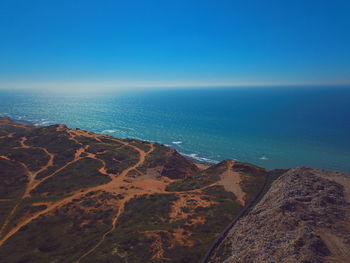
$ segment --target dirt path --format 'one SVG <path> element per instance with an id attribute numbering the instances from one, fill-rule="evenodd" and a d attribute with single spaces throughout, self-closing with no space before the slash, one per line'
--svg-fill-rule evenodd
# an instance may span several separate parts
<path id="1" fill-rule="evenodd" d="M 123 200 L 121 200 L 119 205 L 117 215 L 113 218 L 112 222 L 112 226 L 110 230 L 103 234 L 103 235 L 98 243 L 92 248 L 81 256 L 75 263 L 79 263 L 83 259 L 89 255 L 97 249 L 105 240 L 108 234 L 112 233 L 115 229 L 117 225 L 118 220 L 121 214 L 124 212 L 125 204 L 130 200 L 137 194 L 135 193 L 130 193 L 129 195 L 125 196 Z M 151 144 L 151 148 L 147 153 L 133 145 L 129 145 L 139 152 L 140 156 L 139 157 L 139 161 L 134 165 L 124 170 L 117 179 L 111 182 L 116 182 L 110 185 L 114 186 L 113 187 L 117 186 L 117 183 L 125 179 L 127 174 L 132 170 L 134 170 L 141 166 L 144 163 L 146 155 L 150 153 L 154 150 L 154 146 L 155 145 Z M 142 192 L 138 192 L 138 194 L 142 194 Z"/>
<path id="2" fill-rule="evenodd" d="M 28 185 L 30 182 L 32 175 L 32 174 L 29 170 L 27 166 L 23 163 L 21 162 L 17 162 L 23 166 L 26 172 L 28 178 L 28 182 L 25 189 L 23 194 L 18 201 L 14 206 L 10 212 L 5 219 L 5 220 L 0 230 L 0 236 L 1 238 L 6 228 L 14 214 L 16 213 L 17 209 L 21 203 L 24 198 L 24 196 L 27 190 Z"/>
<path id="3" fill-rule="evenodd" d="M 146 152 L 138 147 L 121 140 L 114 138 L 108 138 L 110 139 L 132 148 L 138 152 L 139 158 L 135 164 L 125 169 L 119 174 L 108 173 L 106 167 L 106 163 L 94 154 L 86 151 L 88 147 L 81 147 L 76 151 L 74 159 L 58 169 L 48 176 L 41 179 L 36 179 L 36 175 L 53 165 L 54 154 L 49 153 L 46 149 L 38 147 L 44 151 L 50 158 L 47 164 L 39 170 L 33 173 L 27 169 L 29 181 L 26 187 L 25 193 L 23 197 L 30 197 L 30 192 L 48 179 L 54 176 L 71 164 L 83 158 L 89 157 L 97 160 L 101 162 L 102 166 L 99 170 L 99 172 L 108 176 L 112 180 L 106 184 L 83 189 L 79 189 L 70 196 L 55 202 L 39 203 L 35 205 L 46 205 L 46 208 L 33 214 L 29 217 L 22 220 L 1 238 L 0 242 L 0 246 L 16 233 L 23 227 L 35 220 L 41 216 L 46 214 L 73 201 L 91 192 L 103 190 L 114 194 L 117 193 L 123 194 L 124 198 L 118 202 L 118 211 L 112 220 L 111 227 L 108 231 L 103 234 L 97 244 L 81 256 L 76 262 L 77 263 L 90 255 L 100 247 L 102 243 L 106 240 L 107 236 L 115 230 L 118 224 L 118 220 L 124 211 L 126 203 L 137 195 L 159 193 L 175 194 L 180 192 L 166 192 L 165 189 L 170 180 L 161 181 L 153 176 L 148 174 L 144 174 L 136 169 L 143 165 L 147 155 L 155 149 L 154 145 L 150 143 L 150 150 Z M 69 132 L 71 139 L 78 142 L 75 137 L 78 136 L 87 136 L 95 139 L 101 141 L 99 137 L 104 137 L 104 135 L 88 134 L 84 132 L 74 130 Z M 128 177 L 128 174 L 134 170 L 140 175 L 135 178 Z M 22 137 L 20 143 L 23 148 L 28 148 L 32 147 L 25 144 L 26 139 Z M 8 218 L 12 217 L 20 203 L 19 202 Z M 198 195 L 200 191 L 193 190 L 191 194 Z M 82 152 L 86 154 L 86 157 L 81 157 Z"/>
<path id="4" fill-rule="evenodd" d="M 45 177 L 40 179 L 36 179 L 36 175 L 52 166 L 53 164 L 54 155 L 49 153 L 50 157 L 48 164 L 41 169 L 32 176 L 33 178 L 29 184 L 27 188 L 27 193 L 26 197 L 30 197 L 30 192 L 40 185 L 40 184 L 44 182 L 50 178 L 54 176 L 58 173 L 64 169 L 68 166 L 82 159 L 82 157 L 80 157 L 80 154 L 85 151 L 84 148 L 80 148 L 76 151 L 74 159 L 72 161 L 68 162 L 63 166 L 59 168 L 49 175 Z"/>
<path id="5" fill-rule="evenodd" d="M 223 186 L 224 187 L 226 191 L 231 192 L 236 196 L 241 205 L 245 205 L 245 195 L 246 195 L 243 191 L 240 185 L 241 180 L 241 176 L 240 173 L 233 171 L 232 166 L 234 162 L 235 161 L 228 161 L 227 164 L 227 172 L 226 172 L 220 176 L 222 178 L 221 179 L 218 184 Z"/>
<path id="6" fill-rule="evenodd" d="M 9 214 L 6 218 L 0 230 L 0 238 L 3 234 L 3 233 L 10 221 L 10 220 L 16 211 L 21 202 L 20 200 L 13 208 Z M 0 245 L 1 247 L 1 243 L 0 241 Z"/>
<path id="7" fill-rule="evenodd" d="M 49 159 L 46 165 L 42 167 L 38 170 L 32 173 L 24 163 L 21 163 L 25 168 L 27 172 L 27 176 L 29 181 L 26 186 L 26 187 L 23 197 L 22 195 L 22 199 L 27 198 L 25 197 L 30 197 L 30 191 L 34 189 L 37 185 L 41 183 L 42 180 L 37 180 L 36 177 L 37 175 L 46 170 L 50 167 L 53 166 L 54 154 L 50 153 L 46 148 L 42 147 L 30 146 L 25 143 L 27 139 L 26 137 L 21 137 L 19 141 L 20 143 L 20 147 L 16 147 L 14 148 L 21 149 L 19 148 L 28 149 L 39 149 L 45 152 L 46 155 L 48 155 Z"/>
<path id="8" fill-rule="evenodd" d="M 0 136 L 0 139 L 7 138 L 12 138 L 14 135 L 14 133 L 9 133 L 9 134 L 2 136 Z"/>
<path id="9" fill-rule="evenodd" d="M 2 155 L 0 155 L 0 158 L 10 161 L 11 161 L 9 157 Z"/>
<path id="10" fill-rule="evenodd" d="M 30 179 L 28 184 L 27 185 L 26 190 L 24 194 L 23 198 L 30 197 L 30 192 L 40 184 L 45 178 L 38 180 L 36 178 L 37 175 L 53 166 L 54 154 L 51 153 L 47 151 L 47 149 L 39 147 L 50 157 L 47 163 L 47 164 L 37 171 L 33 173 L 29 172 L 29 177 Z"/>
<path id="11" fill-rule="evenodd" d="M 40 211 L 28 218 L 20 222 L 5 235 L 1 238 L 0 242 L 0 246 L 7 240 L 16 233 L 24 226 L 36 219 L 40 216 L 45 214 L 72 201 L 73 200 L 93 191 L 104 190 L 110 192 L 115 192 L 121 185 L 125 184 L 123 182 L 130 171 L 136 169 L 141 166 L 144 162 L 145 158 L 147 154 L 154 150 L 153 144 L 151 144 L 151 149 L 147 153 L 135 146 L 122 141 L 115 139 L 119 142 L 134 149 L 139 152 L 139 158 L 138 162 L 134 165 L 126 169 L 119 175 L 110 174 L 111 179 L 112 179 L 109 183 L 81 190 L 78 191 L 69 197 L 65 198 L 64 199 L 48 205 L 46 209 Z M 114 231 L 114 229 L 119 216 L 123 211 L 124 205 L 128 199 L 129 200 L 137 194 L 133 190 L 128 197 L 127 195 L 121 203 L 119 209 L 118 213 L 113 221 L 112 227 Z M 38 186 L 40 184 L 33 184 L 31 190 Z M 99 160 L 104 164 L 104 162 L 95 156 L 95 158 Z M 103 167 L 99 170 L 105 171 L 105 167 Z M 56 170 L 53 174 L 57 174 Z M 42 182 L 43 180 L 39 181 Z M 140 194 L 140 192 L 137 193 Z"/>
<path id="12" fill-rule="evenodd" d="M 92 248 L 81 256 L 75 263 L 78 263 L 83 259 L 89 255 L 97 249 L 105 240 L 108 234 L 112 233 L 115 229 L 117 224 L 118 219 L 124 210 L 125 203 L 131 199 L 129 198 L 120 204 L 120 205 L 118 209 L 118 212 L 112 221 L 112 226 L 110 230 L 103 234 L 99 242 Z"/>

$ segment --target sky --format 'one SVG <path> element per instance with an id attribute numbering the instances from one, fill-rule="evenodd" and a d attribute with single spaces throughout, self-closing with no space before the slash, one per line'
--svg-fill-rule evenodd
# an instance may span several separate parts
<path id="1" fill-rule="evenodd" d="M 174 1 L 162 0 L 49 0 L 0 0 L 0 88 L 29 87 L 40 86 L 55 89 L 72 85 L 83 87 L 88 85 L 105 87 L 140 86 L 164 86 L 237 85 L 302 84 L 350 84 L 350 0 L 342 0 L 178 0 Z"/>

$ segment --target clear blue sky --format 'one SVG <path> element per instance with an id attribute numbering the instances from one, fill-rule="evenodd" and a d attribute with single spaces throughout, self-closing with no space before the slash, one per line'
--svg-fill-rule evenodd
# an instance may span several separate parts
<path id="1" fill-rule="evenodd" d="M 104 0 L 41 0 L 0 0 L 0 83 L 19 82 L 62 82 L 169 83 L 305 83 L 350 83 L 350 0 L 345 0 L 226 0 L 157 0 L 112 0 L 108 1 Z"/>

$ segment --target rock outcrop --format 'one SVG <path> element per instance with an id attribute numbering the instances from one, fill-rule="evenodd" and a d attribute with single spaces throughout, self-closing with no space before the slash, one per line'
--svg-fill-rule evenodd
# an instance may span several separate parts
<path id="1" fill-rule="evenodd" d="M 216 263 L 254 263 L 287 263 L 350 262 L 350 175 L 306 168 L 295 168 L 282 175 L 272 185 L 269 191 L 247 216 L 241 218 L 234 226 L 221 244 L 214 253 L 209 262 Z"/>

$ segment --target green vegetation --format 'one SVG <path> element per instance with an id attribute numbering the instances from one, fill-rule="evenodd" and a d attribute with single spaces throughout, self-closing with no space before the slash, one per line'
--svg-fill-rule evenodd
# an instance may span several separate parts
<path id="1" fill-rule="evenodd" d="M 221 200 L 215 204 L 214 204 L 209 207 L 205 207 L 197 209 L 196 213 L 205 217 L 207 223 L 200 225 L 195 225 L 192 230 L 195 238 L 201 240 L 208 245 L 235 217 L 241 211 L 243 207 L 237 202 L 230 200 Z"/>
<path id="2" fill-rule="evenodd" d="M 48 179 L 41 184 L 35 189 L 32 192 L 33 195 L 40 195 L 43 193 L 48 193 L 51 195 L 58 195 L 67 194 L 75 190 L 102 184 L 104 184 L 110 181 L 110 178 L 107 176 L 98 172 L 98 169 L 102 167 L 101 162 L 97 160 L 89 158 L 85 158 L 73 163 L 65 168 L 54 176 Z"/>
<path id="3" fill-rule="evenodd" d="M 28 180 L 26 175 L 26 171 L 23 166 L 16 162 L 10 161 L 0 158 L 0 199 L 12 198 L 16 198 L 17 196 L 21 195 L 26 184 Z"/>
<path id="4" fill-rule="evenodd" d="M 145 166 L 148 168 L 153 168 L 155 167 L 164 165 L 164 161 L 166 160 L 170 153 L 170 151 L 171 149 L 163 145 L 155 143 L 154 146 L 154 150 L 150 153 L 147 155 L 144 166 Z"/>
<path id="5" fill-rule="evenodd" d="M 238 162 L 235 162 L 232 167 L 234 171 L 239 172 L 241 175 L 241 180 L 240 185 L 242 189 L 246 194 L 245 199 L 246 202 L 248 202 L 254 198 L 257 195 L 264 185 L 267 177 L 268 171 L 260 167 L 251 164 Z"/>
<path id="6" fill-rule="evenodd" d="M 145 162 L 143 166 L 139 168 L 140 171 L 145 172 L 147 168 L 154 168 L 159 166 L 163 167 L 161 175 L 167 177 L 171 179 L 182 179 L 198 171 L 198 169 L 193 163 L 189 161 L 173 149 L 160 144 L 155 143 L 153 151 L 147 155 Z"/>
<path id="7" fill-rule="evenodd" d="M 18 199 L 12 199 L 14 200 L 5 201 L 1 201 L 0 204 L 0 226 L 2 226 L 4 224 L 5 220 L 9 214 L 10 212 L 16 204 L 17 200 Z"/>
<path id="8" fill-rule="evenodd" d="M 124 141 L 125 141 L 134 146 L 135 146 L 144 151 L 147 152 L 151 149 L 150 143 L 149 142 L 133 139 L 124 139 Z"/>
<path id="9" fill-rule="evenodd" d="M 134 149 L 128 146 L 123 146 L 120 148 L 112 150 L 114 151 L 109 151 L 98 154 L 97 153 L 97 157 L 105 161 L 107 170 L 108 172 L 116 174 L 120 173 L 127 168 L 128 168 L 136 164 L 139 159 L 139 153 Z"/>
<path id="10" fill-rule="evenodd" d="M 169 222 L 169 215 L 171 204 L 179 198 L 173 194 L 154 194 L 152 195 L 142 195 L 131 200 L 126 204 L 124 212 L 119 218 L 117 228 L 108 236 L 106 241 L 101 245 L 100 249 L 90 256 L 89 259 L 84 260 L 84 262 L 109 262 L 111 251 L 115 251 L 115 262 L 126 262 L 121 255 L 126 256 L 128 262 L 138 263 L 149 262 L 157 262 L 151 260 L 152 252 L 150 248 L 153 240 L 145 236 L 144 231 L 149 230 L 170 230 L 175 226 Z"/>
<path id="11" fill-rule="evenodd" d="M 208 187 L 204 189 L 203 190 L 203 194 L 210 195 L 216 198 L 216 201 L 227 199 L 230 200 L 235 200 L 238 198 L 231 192 L 227 192 L 223 186 L 219 185 L 215 185 L 215 186 Z"/>
<path id="12" fill-rule="evenodd" d="M 169 157 L 165 163 L 161 174 L 163 176 L 165 176 L 171 179 L 182 179 L 187 177 L 187 176 L 199 171 L 199 169 L 193 163 L 189 161 L 178 153 L 178 152 L 174 151 Z"/>
<path id="13" fill-rule="evenodd" d="M 143 166 L 129 172 L 123 183 L 130 182 L 121 192 L 93 191 L 83 195 L 78 195 L 57 208 L 47 211 L 23 227 L 6 241 L 0 248 L 0 263 L 51 262 L 71 263 L 95 246 L 112 227 L 112 220 L 117 214 L 121 200 L 128 200 L 126 189 L 135 190 L 144 187 L 140 171 L 145 172 L 149 168 L 160 168 L 161 175 L 176 180 L 167 187 L 168 193 L 159 193 L 137 196 L 127 202 L 123 213 L 119 216 L 116 227 L 93 253 L 83 259 L 81 263 L 92 262 L 107 263 L 144 262 L 159 263 L 168 261 L 164 259 L 153 259 L 155 245 L 161 246 L 164 251 L 164 258 L 170 258 L 172 262 L 198 262 L 214 239 L 237 215 L 243 208 L 237 201 L 235 195 L 220 185 L 213 185 L 227 169 L 229 164 L 233 164 L 233 170 L 242 174 L 241 185 L 249 200 L 259 192 L 265 192 L 271 184 L 285 170 L 275 170 L 270 172 L 256 166 L 242 163 L 225 161 L 201 171 L 191 162 L 172 149 L 159 144 L 154 144 L 155 149 L 147 155 Z M 11 131 L 12 137 L 0 138 L 0 155 L 8 156 L 12 161 L 0 157 L 0 199 L 5 199 L 0 201 L 0 228 L 13 209 L 16 208 L 4 230 L 3 236 L 22 221 L 47 208 L 46 204 L 37 203 L 53 203 L 78 193 L 82 194 L 84 189 L 110 182 L 110 177 L 98 171 L 105 164 L 106 171 L 118 174 L 140 161 L 139 152 L 131 146 L 135 146 L 147 152 L 151 149 L 150 143 L 132 139 L 117 140 L 107 136 L 98 136 L 98 140 L 92 137 L 84 136 L 72 138 L 70 131 L 61 126 L 37 127 L 25 127 L 2 123 L 0 118 L 0 136 L 8 135 Z M 36 178 L 44 178 L 55 173 L 59 168 L 66 167 L 41 183 L 31 192 L 32 197 L 21 199 L 28 181 L 26 165 L 30 171 L 37 171 L 48 163 L 49 157 L 44 151 L 36 147 L 43 147 L 54 155 L 54 165 L 39 174 Z M 65 166 L 74 159 L 77 150 L 85 148 L 86 152 L 81 154 L 80 159 Z M 20 142 L 22 137 L 26 138 L 24 143 L 32 148 L 22 148 Z M 189 240 L 193 246 L 183 243 L 179 235 L 185 240 Z M 138 181 L 138 185 L 131 185 L 134 178 Z M 98 159 L 90 158 L 91 152 Z M 147 191 L 155 191 L 152 185 Z M 120 143 L 125 141 L 129 146 Z M 171 218 L 172 212 L 177 215 Z"/>
<path id="14" fill-rule="evenodd" d="M 30 171 L 36 171 L 47 164 L 49 157 L 43 150 L 34 148 L 18 148 L 14 149 L 10 149 L 7 155 L 10 158 L 23 163 L 27 166 Z"/>
<path id="15" fill-rule="evenodd" d="M 15 147 L 19 147 L 20 145 L 19 141 L 17 139 L 5 137 L 6 138 L 0 138 L 0 155 L 5 155 L 5 156 Z"/>
<path id="16" fill-rule="evenodd" d="M 109 151 L 113 151 L 118 150 L 118 148 L 125 146 L 121 143 L 117 141 L 110 139 L 102 138 L 101 140 L 102 142 L 90 137 L 79 136 L 76 138 L 81 144 L 86 145 L 88 145 L 89 146 L 87 150 L 89 152 L 94 153 L 94 154 L 103 152 L 109 150 Z"/>
<path id="17" fill-rule="evenodd" d="M 197 171 L 196 173 L 190 175 L 183 180 L 177 181 L 170 184 L 166 189 L 166 190 L 170 192 L 181 191 L 186 191 L 190 190 L 199 189 L 216 182 L 220 180 L 220 176 L 227 168 L 226 162 L 221 162 L 221 163 L 214 165 L 210 167 L 204 171 L 200 172 Z"/>
<path id="18" fill-rule="evenodd" d="M 0 248 L 1 257 L 0 262 L 34 262 L 39 263 L 56 262 L 69 263 L 74 262 L 81 256 L 82 252 L 95 245 L 98 241 L 102 234 L 110 229 L 112 215 L 116 212 L 107 209 L 103 211 L 94 209 L 83 211 L 79 206 L 78 202 L 74 202 L 66 205 L 60 209 L 55 210 L 51 213 L 41 217 L 25 226 L 20 230 L 20 234 L 15 235 L 2 246 Z M 85 222 L 84 226 L 81 222 Z"/>
<path id="19" fill-rule="evenodd" d="M 33 136 L 29 137 L 26 142 L 27 145 L 46 148 L 49 152 L 59 155 L 65 154 L 65 152 L 74 152 L 82 146 L 69 139 L 69 134 L 64 131 L 57 131 L 55 126 L 50 126 L 46 127 L 43 127 L 33 130 Z M 64 159 L 65 162 L 72 160 L 72 159 Z M 66 154 L 66 158 L 71 155 Z M 59 159 L 55 160 L 55 164 L 56 163 Z"/>
<path id="20" fill-rule="evenodd" d="M 19 138 L 28 134 L 29 131 L 30 130 L 24 127 L 16 126 L 10 124 L 6 124 L 0 123 L 1 124 L 1 128 L 2 134 L 7 135 L 12 133 L 14 134 L 14 138 Z"/>
<path id="21" fill-rule="evenodd" d="M 170 205 L 179 198 L 174 194 L 153 194 L 151 195 L 143 195 L 135 198 L 131 200 L 126 204 L 124 213 L 122 215 L 119 220 L 119 227 L 120 229 L 127 226 L 138 229 L 149 230 L 159 227 L 159 224 L 169 221 Z M 136 210 L 139 213 L 135 213 Z"/>
<path id="22" fill-rule="evenodd" d="M 183 180 L 174 182 L 170 184 L 167 186 L 166 191 L 172 192 L 179 191 L 187 191 L 201 188 L 213 183 L 219 180 L 221 178 L 218 176 L 211 176 L 211 177 L 203 175 L 199 173 L 197 173 L 188 177 Z"/>

